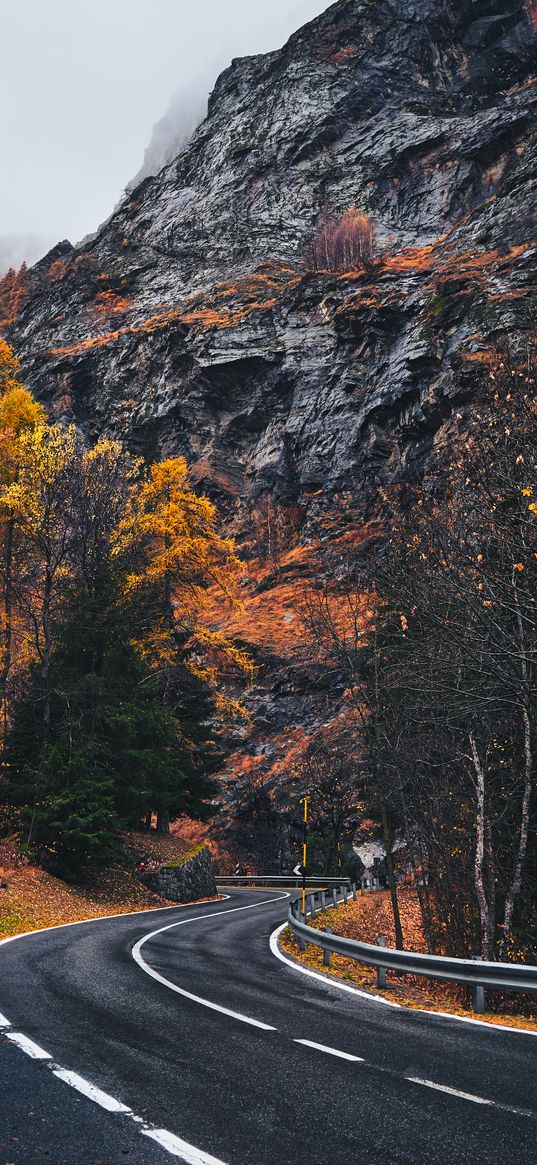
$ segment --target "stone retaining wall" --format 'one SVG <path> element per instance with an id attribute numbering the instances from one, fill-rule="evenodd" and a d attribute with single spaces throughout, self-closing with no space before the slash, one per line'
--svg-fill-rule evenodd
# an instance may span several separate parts
<path id="1" fill-rule="evenodd" d="M 205 847 L 181 865 L 163 865 L 158 870 L 138 868 L 138 875 L 146 886 L 169 900 L 186 903 L 217 896 L 213 862 L 209 849 Z"/>

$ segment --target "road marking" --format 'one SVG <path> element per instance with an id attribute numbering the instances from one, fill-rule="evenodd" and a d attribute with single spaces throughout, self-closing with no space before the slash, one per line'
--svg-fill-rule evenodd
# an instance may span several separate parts
<path id="1" fill-rule="evenodd" d="M 0 1013 L 0 1028 L 12 1027 L 10 1022 L 4 1015 Z"/>
<path id="2" fill-rule="evenodd" d="M 182 1160 L 187 1165 L 226 1165 L 222 1161 L 188 1143 L 167 1130 L 151 1128 L 142 1117 L 135 1114 L 129 1107 L 103 1091 L 76 1073 L 54 1065 L 51 1069 L 54 1076 L 110 1113 L 127 1117 L 137 1125 L 140 1133 L 154 1140 L 171 1155 Z M 21 1033 L 9 1033 L 6 1037 L 34 1059 L 52 1061 L 52 1056 Z"/>
<path id="3" fill-rule="evenodd" d="M 263 902 L 197 916 L 174 923 L 158 929 L 145 936 L 133 947 L 132 956 L 139 966 L 156 981 L 178 994 L 205 1007 L 230 1017 L 241 1022 L 265 1031 L 277 1031 L 274 1027 L 194 994 L 180 987 L 157 972 L 142 956 L 141 950 L 145 943 L 170 930 L 209 918 L 222 917 L 230 913 L 243 912 L 248 910 L 257 909 L 268 904 L 289 899 L 287 893 Z"/>
<path id="4" fill-rule="evenodd" d="M 145 1128 L 141 1130 L 144 1135 L 154 1140 L 164 1148 L 172 1155 L 178 1157 L 189 1165 L 225 1165 L 222 1161 L 211 1155 L 205 1153 L 165 1130 Z"/>
<path id="5" fill-rule="evenodd" d="M 471 1094 L 425 1079 L 418 1078 L 410 1076 L 403 1077 L 409 1082 L 424 1086 L 436 1090 L 482 1105 L 494 1106 L 494 1102 L 488 1099 Z"/>
<path id="6" fill-rule="evenodd" d="M 311 1041 L 304 1039 L 294 1039 L 293 1042 L 340 1058 L 349 1061 L 365 1063 L 364 1058 L 360 1057 Z"/>
<path id="7" fill-rule="evenodd" d="M 30 931 L 12 935 L 0 940 L 0 948 L 10 943 L 39 934 L 59 929 L 66 929 L 73 927 L 86 926 L 96 922 L 104 922 L 135 917 L 149 913 L 155 914 L 169 912 L 175 910 L 186 909 L 197 903 L 175 903 L 171 906 L 156 908 L 146 908 L 142 910 L 125 912 L 111 915 L 98 916 L 94 918 L 79 920 L 75 922 L 34 929 Z M 230 894 L 218 895 L 218 900 L 225 901 L 230 899 Z"/>
<path id="8" fill-rule="evenodd" d="M 382 1004 L 389 1007 L 401 1009 L 401 1005 L 371 992 L 362 990 L 356 987 L 352 987 L 342 983 L 329 976 L 307 969 L 300 964 L 286 957 L 278 946 L 279 937 L 287 927 L 289 923 L 285 922 L 277 928 L 270 937 L 270 948 L 274 956 L 293 970 L 319 981 L 325 986 L 331 986 L 362 998 Z"/>
<path id="9" fill-rule="evenodd" d="M 84 1095 L 107 1111 L 113 1113 L 131 1114 L 132 1110 L 130 1108 L 109 1095 L 87 1081 L 77 1073 L 60 1068 L 53 1069 L 53 1075 Z"/>
<path id="10" fill-rule="evenodd" d="M 279 926 L 270 937 L 270 948 L 273 955 L 293 970 L 297 972 L 340 990 L 356 995 L 369 1001 L 405 1011 L 409 1015 L 425 1015 L 440 1019 L 446 1019 L 481 1027 L 486 1028 L 489 1032 L 500 1033 L 505 1033 L 537 1037 L 537 1031 L 492 1023 L 466 1016 L 460 1016 L 455 1014 L 418 1008 L 410 1008 L 378 995 L 371 991 L 348 986 L 329 974 L 322 974 L 306 968 L 301 964 L 288 958 L 279 948 L 278 941 L 281 935 L 289 924 L 286 922 Z"/>
<path id="11" fill-rule="evenodd" d="M 18 1046 L 21 1050 L 34 1059 L 45 1060 L 51 1060 L 52 1058 L 49 1053 L 44 1050 L 30 1039 L 21 1033 L 10 1031 L 7 1035 L 8 1040 Z"/>

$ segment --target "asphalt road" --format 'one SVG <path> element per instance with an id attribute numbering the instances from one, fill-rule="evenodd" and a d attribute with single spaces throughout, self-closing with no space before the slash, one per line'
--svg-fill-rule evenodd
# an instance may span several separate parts
<path id="1" fill-rule="evenodd" d="M 345 1165 L 534 1165 L 537 1160 L 537 1038 L 388 1007 L 300 973 L 271 954 L 269 936 L 286 917 L 288 902 L 279 891 L 230 891 L 230 900 L 88 923 L 30 935 L 0 947 L 0 1165 L 116 1165 L 120 1162 L 155 1165 L 177 1159 L 197 1165 Z"/>

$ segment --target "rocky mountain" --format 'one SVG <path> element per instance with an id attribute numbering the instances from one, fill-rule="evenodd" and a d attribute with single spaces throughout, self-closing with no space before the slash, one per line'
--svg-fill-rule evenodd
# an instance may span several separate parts
<path id="1" fill-rule="evenodd" d="M 246 730 L 234 771 L 277 773 L 282 757 L 319 722 L 322 695 L 311 695 L 311 675 L 296 657 L 294 595 L 314 569 L 317 548 L 362 541 L 381 487 L 425 472 L 436 447 L 454 441 L 471 403 L 480 355 L 498 334 L 528 330 L 534 302 L 537 248 L 536 200 L 537 4 L 531 0 L 340 0 L 275 53 L 234 61 L 216 82 L 206 117 L 185 149 L 163 171 L 137 185 L 94 239 L 76 250 L 63 245 L 38 266 L 11 314 L 2 311 L 29 384 L 59 418 L 75 419 L 89 435 L 113 433 L 145 453 L 184 453 L 202 487 L 218 499 L 252 561 L 245 612 L 230 622 L 269 667 L 251 699 L 257 713 L 254 729 Z"/>
<path id="2" fill-rule="evenodd" d="M 143 162 L 136 176 L 128 185 L 127 190 L 132 192 L 145 178 L 157 175 L 162 168 L 174 160 L 190 141 L 195 130 L 205 117 L 207 109 L 207 90 L 203 93 L 198 92 L 191 94 L 181 91 L 176 94 L 164 116 L 158 121 L 153 130 L 150 141 L 145 151 Z"/>

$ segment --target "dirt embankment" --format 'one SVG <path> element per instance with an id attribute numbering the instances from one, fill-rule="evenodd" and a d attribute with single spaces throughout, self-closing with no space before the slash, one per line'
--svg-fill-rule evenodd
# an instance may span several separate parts
<path id="1" fill-rule="evenodd" d="M 125 854 L 124 863 L 95 872 L 82 884 L 68 884 L 42 869 L 32 864 L 18 853 L 16 842 L 11 839 L 0 839 L 0 939 L 37 929 L 105 916 L 168 906 L 169 902 L 145 887 L 136 877 L 135 868 L 137 862 L 146 859 L 160 859 L 168 862 L 183 860 L 191 848 L 181 839 L 173 836 L 167 837 L 149 831 L 141 833 L 125 833 L 122 838 Z"/>

